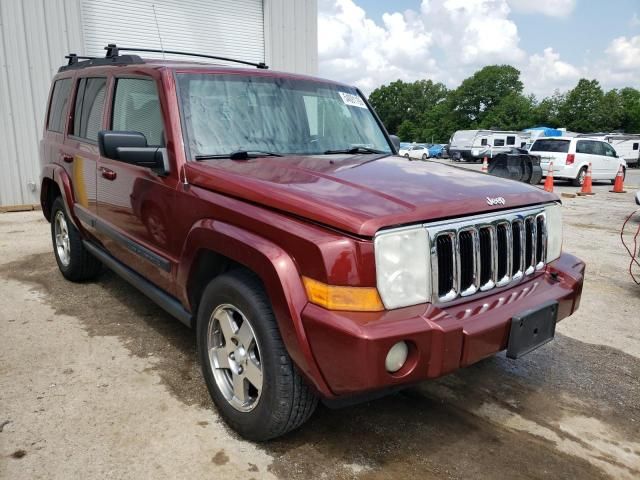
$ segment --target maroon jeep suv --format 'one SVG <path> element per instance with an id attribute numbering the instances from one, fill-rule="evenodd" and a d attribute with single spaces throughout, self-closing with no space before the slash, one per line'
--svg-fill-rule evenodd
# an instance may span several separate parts
<path id="1" fill-rule="evenodd" d="M 254 68 L 163 60 L 146 60 L 110 45 L 105 58 L 80 59 L 72 54 L 53 80 L 40 150 L 42 167 L 41 202 L 44 215 L 50 222 L 55 259 L 64 277 L 72 281 L 92 280 L 106 265 L 197 333 L 197 349 L 205 382 L 222 418 L 241 435 L 252 440 L 268 440 L 296 428 L 311 416 L 319 399 L 336 404 L 355 401 L 446 374 L 504 350 L 514 359 L 553 339 L 556 323 L 579 308 L 585 263 L 562 251 L 562 219 L 559 198 L 536 187 L 437 163 L 409 161 L 396 155 L 398 138 L 389 135 L 360 90 L 336 82 L 269 70 L 261 63 Z"/>

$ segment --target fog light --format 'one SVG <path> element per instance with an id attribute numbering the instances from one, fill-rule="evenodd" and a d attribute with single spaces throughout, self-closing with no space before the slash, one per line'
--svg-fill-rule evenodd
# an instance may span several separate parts
<path id="1" fill-rule="evenodd" d="M 388 353 L 386 357 L 385 363 L 385 367 L 388 372 L 393 373 L 401 369 L 405 363 L 408 355 L 408 346 L 406 342 L 400 341 L 392 346 Z"/>

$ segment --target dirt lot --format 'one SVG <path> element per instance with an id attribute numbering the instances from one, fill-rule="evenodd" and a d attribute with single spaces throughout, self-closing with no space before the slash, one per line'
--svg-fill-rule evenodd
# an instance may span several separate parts
<path id="1" fill-rule="evenodd" d="M 68 478 L 364 478 L 368 479 L 397 478 L 512 478 L 640 478 L 640 290 L 626 273 L 629 261 L 620 243 L 619 230 L 625 216 L 636 208 L 631 194 L 609 194 L 610 185 L 597 185 L 595 197 L 565 199 L 565 249 L 585 259 L 589 267 L 580 312 L 558 325 L 556 340 L 516 362 L 501 355 L 437 381 L 429 382 L 382 400 L 337 411 L 321 407 L 306 426 L 281 440 L 262 445 L 243 442 L 221 423 L 202 383 L 196 359 L 194 333 L 172 319 L 112 273 L 106 271 L 98 282 L 79 285 L 63 281 L 50 250 L 49 226 L 39 212 L 0 214 L 0 477 L 8 479 Z M 640 187 L 640 171 L 630 172 L 626 184 Z M 574 187 L 562 186 L 559 191 L 575 191 Z"/>

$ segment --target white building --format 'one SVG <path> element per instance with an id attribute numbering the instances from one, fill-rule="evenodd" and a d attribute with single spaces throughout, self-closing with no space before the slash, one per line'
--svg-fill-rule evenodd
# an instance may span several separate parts
<path id="1" fill-rule="evenodd" d="M 317 73 L 317 0 L 35 0 L 0 0 L 0 206 L 30 205 L 39 203 L 39 168 L 38 151 L 51 78 L 66 61 L 64 56 L 70 53 L 103 57 L 105 44 L 113 43 L 123 46 L 187 51 L 236 58 L 256 62 L 265 62 L 271 69 L 310 74 Z M 149 57 L 154 54 L 140 54 Z"/>

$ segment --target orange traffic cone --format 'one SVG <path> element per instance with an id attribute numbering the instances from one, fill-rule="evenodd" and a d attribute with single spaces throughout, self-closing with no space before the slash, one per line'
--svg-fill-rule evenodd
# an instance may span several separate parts
<path id="1" fill-rule="evenodd" d="M 624 174 L 622 165 L 620 165 L 617 174 L 615 178 L 614 187 L 610 192 L 615 193 L 627 193 L 624 189 Z"/>
<path id="2" fill-rule="evenodd" d="M 580 196 L 594 195 L 594 192 L 592 192 L 592 166 L 589 162 L 588 168 L 582 187 L 581 191 L 576 194 Z"/>
<path id="3" fill-rule="evenodd" d="M 480 170 L 484 173 L 488 173 L 488 160 L 486 155 L 483 160 L 482 169 Z"/>
<path id="4" fill-rule="evenodd" d="M 550 162 L 548 168 L 547 176 L 546 176 L 544 184 L 544 190 L 548 192 L 553 192 L 554 185 L 553 174 L 553 162 Z"/>

